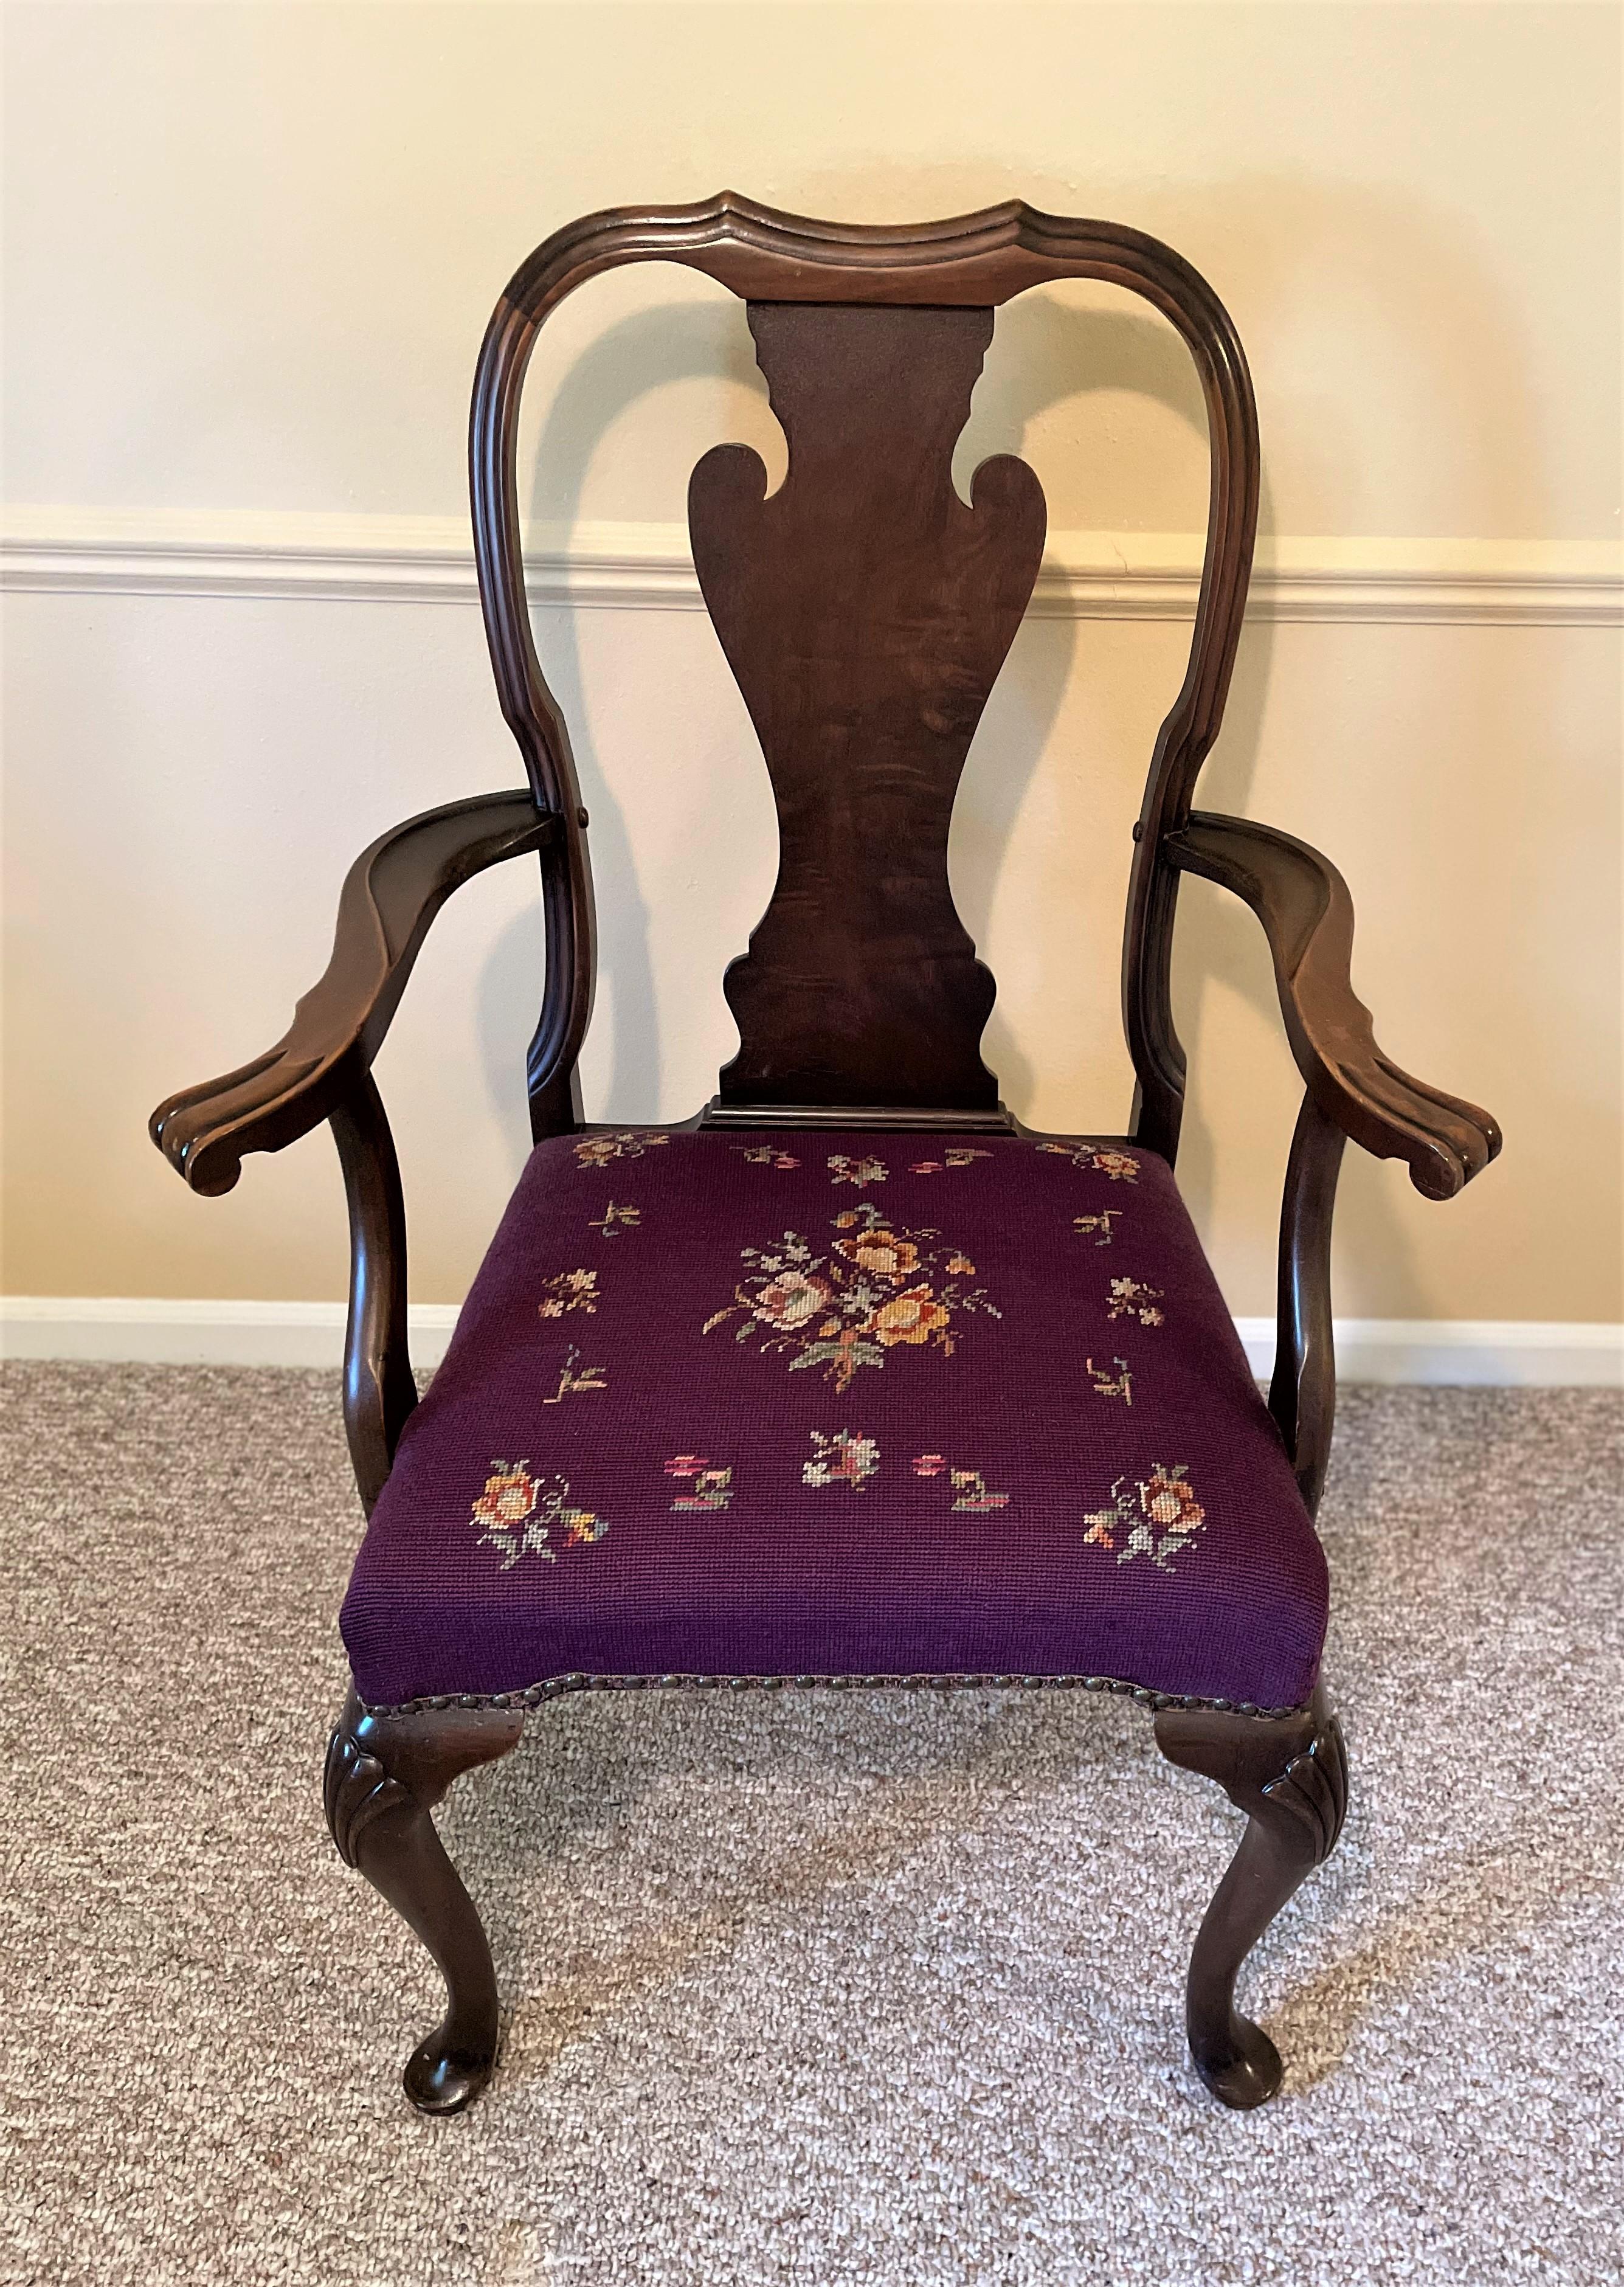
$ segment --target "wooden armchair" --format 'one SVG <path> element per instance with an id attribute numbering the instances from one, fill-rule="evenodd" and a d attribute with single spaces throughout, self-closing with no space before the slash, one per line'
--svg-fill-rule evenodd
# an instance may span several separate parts
<path id="1" fill-rule="evenodd" d="M 1500 1148 L 1493 1120 L 1393 1066 L 1350 986 L 1351 906 L 1335 869 L 1289 835 L 1191 808 L 1197 774 L 1217 732 L 1245 604 L 1259 475 L 1254 402 L 1240 343 L 1211 289 L 1167 247 L 1130 230 L 1009 206 L 907 229 L 814 223 L 723 195 L 700 205 L 594 215 L 543 243 L 499 300 L 478 366 L 470 439 L 475 547 L 495 680 L 529 787 L 426 812 L 376 842 L 345 881 L 329 969 L 267 1055 L 159 1107 L 153 1136 L 195 1191 L 228 1190 L 242 1159 L 332 1123 L 349 1199 L 353 1263 L 343 1408 L 368 1526 L 341 1618 L 355 1685 L 329 1744 L 325 1807 L 337 1848 L 410 1922 L 445 1973 L 449 2008 L 406 2066 L 409 2098 L 430 2112 L 466 2105 L 493 2070 L 498 2003 L 486 1936 L 428 1814 L 457 1774 L 513 1746 L 529 1710 L 574 1689 L 991 1684 L 1128 1693 L 1153 1712 L 1161 1751 L 1224 1787 L 1248 1823 L 1193 1944 L 1186 2019 L 1196 2068 L 1226 2105 L 1263 2102 L 1282 2071 L 1273 2046 L 1233 2005 L 1237 1971 L 1277 1910 L 1336 1841 L 1347 1795 L 1344 1749 L 1319 1677 L 1328 1589 L 1313 1524 L 1333 1426 L 1328 1231 L 1343 1140 L 1405 1161 L 1426 1196 L 1453 1196 Z M 690 485 L 692 542 L 705 600 L 759 735 L 780 814 L 780 867 L 770 906 L 725 984 L 741 1042 L 709 1105 L 679 1128 L 614 1130 L 582 1122 L 575 1068 L 593 998 L 593 914 L 586 830 L 566 727 L 539 669 L 524 599 L 514 461 L 519 392 L 538 328 L 566 293 L 611 265 L 654 258 L 700 268 L 741 296 L 790 455 L 779 492 L 745 447 L 707 453 Z M 1156 744 L 1135 837 L 1122 966 L 1125 1029 L 1138 1082 L 1125 1136 L 1038 1136 L 1007 1112 L 978 1049 L 994 991 L 953 906 L 946 865 L 949 817 L 967 747 L 1032 591 L 1046 525 L 1037 479 L 1012 456 L 983 463 L 965 506 L 948 471 L 999 305 L 1028 287 L 1081 275 L 1135 289 L 1178 328 L 1201 374 L 1211 431 L 1210 526 L 1188 673 Z M 527 852 L 540 857 L 548 965 L 527 1075 L 535 1148 L 422 1405 L 407 1360 L 404 1220 L 395 1153 L 369 1068 L 434 912 L 474 872 Z M 1173 1181 L 1185 1064 L 1169 1011 L 1169 960 L 1180 874 L 1192 870 L 1232 888 L 1263 922 L 1303 1089 L 1281 1215 L 1278 1358 L 1265 1409 Z"/>

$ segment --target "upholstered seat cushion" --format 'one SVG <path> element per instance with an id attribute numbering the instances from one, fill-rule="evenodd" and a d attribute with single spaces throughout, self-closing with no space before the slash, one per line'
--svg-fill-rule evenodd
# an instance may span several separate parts
<path id="1" fill-rule="evenodd" d="M 1156 1692 L 1279 1709 L 1303 1704 L 1314 1683 L 1327 1612 L 1326 1564 L 1284 1452 L 1167 1165 L 1149 1151 L 1107 1144 L 958 1135 L 636 1131 L 558 1138 L 535 1149 L 400 1452 L 360 1548 L 341 1621 L 360 1695 L 373 1706 L 445 1694 L 507 1694 L 565 1676 L 996 1674 L 1112 1678 Z"/>

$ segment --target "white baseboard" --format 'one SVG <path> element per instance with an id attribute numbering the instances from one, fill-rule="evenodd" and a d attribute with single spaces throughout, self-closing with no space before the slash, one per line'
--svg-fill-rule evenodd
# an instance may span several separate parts
<path id="1" fill-rule="evenodd" d="M 1624 1326 L 1602 1322 L 1395 1320 L 1349 1318 L 1335 1321 L 1338 1378 L 1346 1382 L 1456 1386 L 1624 1386 Z M 1273 1318 L 1242 1318 L 1236 1322 L 1255 1372 L 1264 1379 L 1271 1370 L 1276 1331 Z"/>
<path id="2" fill-rule="evenodd" d="M 0 1301 L 0 1357 L 137 1363 L 337 1368 L 341 1363 L 346 1313 L 344 1302 L 233 1301 L 82 1297 L 2 1297 Z M 458 1314 L 456 1305 L 412 1305 L 408 1311 L 410 1349 L 415 1365 L 432 1365 L 442 1357 Z"/>
<path id="3" fill-rule="evenodd" d="M 337 1368 L 341 1359 L 345 1311 L 342 1302 L 198 1301 L 135 1298 L 0 1297 L 0 1355 L 6 1358 Z M 1606 1323 L 1345 1319 L 1335 1325 L 1339 1373 L 1344 1381 L 1394 1384 L 1523 1386 L 1624 1386 L 1624 1326 Z M 413 1305 L 409 1316 L 413 1362 L 431 1366 L 442 1357 L 457 1317 L 456 1305 Z M 1255 1371 L 1266 1376 L 1272 1361 L 1273 1319 L 1245 1317 L 1236 1322 Z"/>

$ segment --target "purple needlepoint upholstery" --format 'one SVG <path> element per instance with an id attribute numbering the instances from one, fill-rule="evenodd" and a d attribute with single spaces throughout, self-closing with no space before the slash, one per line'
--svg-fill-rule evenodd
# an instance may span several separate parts
<path id="1" fill-rule="evenodd" d="M 1094 1674 L 1164 1692 L 1281 1708 L 1303 1704 L 1315 1682 L 1327 1612 L 1327 1567 L 1285 1455 L 1166 1163 L 1147 1151 L 1091 1143 L 922 1134 L 636 1131 L 549 1140 L 530 1159 L 366 1532 L 341 1619 L 359 1693 L 373 1706 L 436 1694 L 511 1692 L 562 1674 Z"/>

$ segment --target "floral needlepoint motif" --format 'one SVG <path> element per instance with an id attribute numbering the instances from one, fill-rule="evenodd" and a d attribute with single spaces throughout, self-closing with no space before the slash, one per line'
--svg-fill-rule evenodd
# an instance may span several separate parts
<path id="1" fill-rule="evenodd" d="M 546 1297 L 538 1306 L 538 1316 L 546 1318 L 558 1318 L 569 1311 L 579 1310 L 595 1315 L 598 1297 L 597 1271 L 590 1270 L 575 1270 L 558 1274 L 545 1281 Z"/>
<path id="2" fill-rule="evenodd" d="M 672 1509 L 677 1511 L 711 1510 L 727 1508 L 733 1496 L 731 1487 L 732 1468 L 714 1468 L 706 1457 L 685 1454 L 675 1457 L 663 1464 L 666 1475 L 688 1483 L 692 1490 L 672 1500 Z"/>
<path id="3" fill-rule="evenodd" d="M 641 1157 L 647 1151 L 669 1144 L 669 1136 L 661 1132 L 629 1130 L 584 1136 L 572 1146 L 577 1163 L 583 1167 L 600 1167 L 618 1159 Z"/>
<path id="4" fill-rule="evenodd" d="M 834 1184 L 848 1183 L 859 1188 L 886 1181 L 889 1174 L 885 1164 L 877 1159 L 870 1157 L 853 1159 L 846 1155 L 833 1155 L 828 1161 Z"/>
<path id="5" fill-rule="evenodd" d="M 956 1495 L 952 1507 L 955 1510 L 983 1513 L 999 1510 L 1006 1507 L 1010 1498 L 1007 1493 L 989 1492 L 980 1472 L 969 1469 L 954 1469 L 949 1476 Z"/>
<path id="6" fill-rule="evenodd" d="M 1204 1527 L 1208 1517 L 1187 1479 L 1187 1465 L 1168 1466 L 1155 1462 L 1147 1478 L 1131 1483 L 1124 1476 L 1112 1486 L 1112 1507 L 1084 1515 L 1085 1542 L 1116 1553 L 1118 1564 L 1145 1555 L 1163 1571 L 1172 1571 L 1173 1561 Z"/>
<path id="7" fill-rule="evenodd" d="M 1091 1377 L 1096 1394 L 1107 1397 L 1119 1397 L 1131 1406 L 1131 1376 L 1126 1362 L 1119 1357 L 1111 1361 L 1118 1371 L 1113 1377 L 1105 1367 L 1097 1366 L 1091 1358 L 1085 1360 L 1085 1368 Z"/>
<path id="8" fill-rule="evenodd" d="M 921 1175 L 963 1167 L 979 1159 L 991 1159 L 991 1151 L 977 1147 L 949 1147 L 939 1160 L 928 1159 L 911 1165 L 909 1172 Z"/>
<path id="9" fill-rule="evenodd" d="M 635 1206 L 616 1204 L 611 1201 L 606 1207 L 603 1215 L 590 1222 L 589 1228 L 601 1231 L 606 1238 L 614 1237 L 619 1229 L 633 1230 L 640 1226 L 641 1210 Z"/>
<path id="10" fill-rule="evenodd" d="M 859 1366 L 883 1366 L 892 1349 L 933 1345 L 947 1357 L 955 1350 L 954 1314 L 970 1311 L 1002 1316 L 983 1290 L 963 1283 L 976 1275 L 973 1263 L 955 1248 L 928 1246 L 939 1235 L 933 1228 L 909 1231 L 889 1224 L 874 1205 L 867 1203 L 835 1216 L 831 1227 L 837 1234 L 827 1254 L 818 1254 L 803 1235 L 789 1231 L 772 1247 L 741 1249 L 745 1270 L 733 1301 L 704 1322 L 705 1334 L 737 1316 L 736 1341 L 764 1334 L 763 1351 L 791 1350 L 790 1371 L 820 1365 L 837 1390 L 846 1389 Z"/>
<path id="11" fill-rule="evenodd" d="M 842 1484 L 855 1491 L 878 1468 L 879 1452 L 875 1439 L 844 1429 L 835 1433 L 810 1432 L 817 1452 L 803 1468 L 803 1483 L 811 1487 Z"/>
<path id="12" fill-rule="evenodd" d="M 1121 1210 L 1110 1210 L 1097 1215 L 1073 1218 L 1074 1228 L 1081 1233 L 1086 1235 L 1097 1232 L 1100 1234 L 1095 1240 L 1096 1246 L 1103 1247 L 1112 1244 L 1111 1224 L 1121 1217 Z"/>
<path id="13" fill-rule="evenodd" d="M 797 1168 L 801 1164 L 798 1159 L 771 1145 L 758 1145 L 753 1146 L 735 1145 L 731 1148 L 740 1153 L 747 1162 L 768 1166 L 778 1171 L 787 1171 Z"/>
<path id="14" fill-rule="evenodd" d="M 528 1463 L 495 1460 L 483 1491 L 472 1504 L 472 1521 L 484 1526 L 479 1540 L 499 1548 L 503 1554 L 503 1571 L 510 1570 L 527 1551 L 550 1563 L 558 1559 L 551 1537 L 555 1530 L 560 1533 L 565 1548 L 588 1545 L 602 1539 L 608 1530 L 608 1520 L 568 1504 L 569 1484 L 558 1476 L 547 1483 L 531 1474 Z"/>
<path id="15" fill-rule="evenodd" d="M 1006 1508 L 1010 1496 L 1005 1493 L 989 1492 L 981 1473 L 969 1468 L 949 1468 L 946 1457 L 938 1453 L 916 1456 L 912 1464 L 915 1476 L 931 1478 L 947 1471 L 949 1484 L 956 1495 L 951 1506 L 956 1511 L 987 1513 Z"/>
<path id="16" fill-rule="evenodd" d="M 1165 1324 L 1165 1315 L 1155 1306 L 1161 1298 L 1161 1291 L 1129 1277 L 1113 1278 L 1110 1283 L 1111 1299 L 1107 1315 L 1113 1320 L 1125 1316 L 1137 1320 L 1144 1326 L 1153 1328 Z"/>
<path id="17" fill-rule="evenodd" d="M 606 1389 L 605 1370 L 601 1365 L 578 1365 L 580 1354 L 576 1346 L 571 1343 L 560 1375 L 556 1395 L 543 1400 L 545 1405 L 558 1404 L 567 1395 L 580 1392 L 600 1391 Z"/>
<path id="18" fill-rule="evenodd" d="M 1078 1167 L 1105 1174 L 1113 1181 L 1137 1182 L 1141 1161 L 1131 1154 L 1117 1150 L 1051 1140 L 1039 1143 L 1035 1148 L 1041 1151 L 1066 1157 Z"/>

